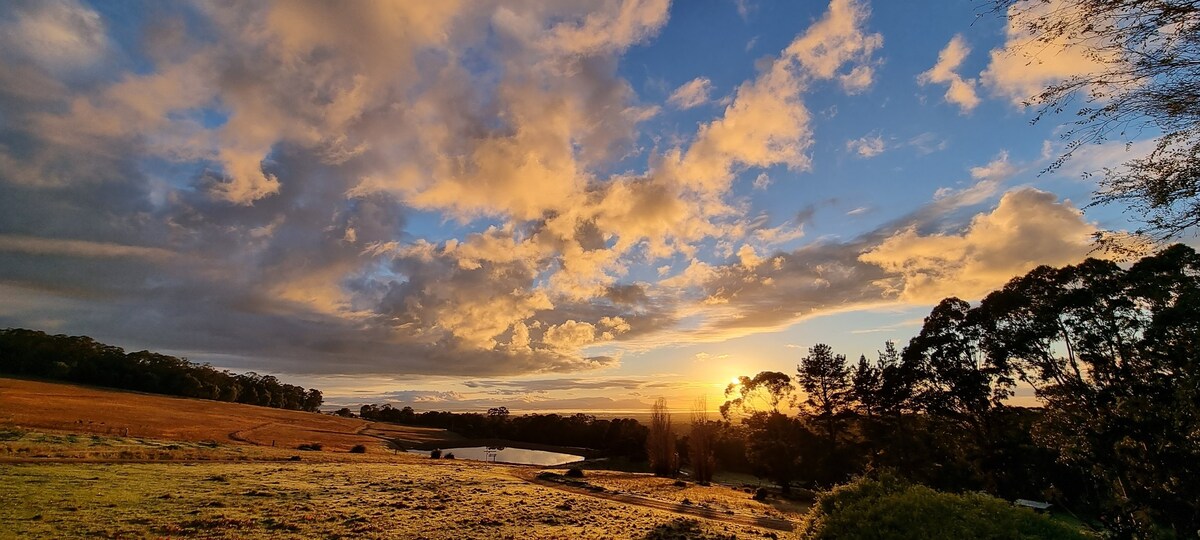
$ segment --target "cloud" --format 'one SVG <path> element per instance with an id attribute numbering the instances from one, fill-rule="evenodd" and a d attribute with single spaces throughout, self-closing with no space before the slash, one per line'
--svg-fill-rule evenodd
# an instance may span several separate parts
<path id="1" fill-rule="evenodd" d="M 712 90 L 712 84 L 709 79 L 702 77 L 698 77 L 678 87 L 668 98 L 668 103 L 678 109 L 689 109 L 707 103 L 710 99 L 710 94 Z"/>
<path id="2" fill-rule="evenodd" d="M 868 135 L 857 139 L 847 141 L 846 145 L 846 149 L 861 158 L 869 158 L 874 157 L 882 153 L 886 150 L 886 145 L 880 135 Z"/>
<path id="3" fill-rule="evenodd" d="M 980 76 L 981 81 L 997 95 L 1019 105 L 1039 94 L 1048 86 L 1076 76 L 1084 75 L 1101 70 L 1116 58 L 1095 58 L 1094 50 L 1085 43 L 1072 43 L 1067 36 L 1043 41 L 1029 31 L 1029 23 L 1046 14 L 1053 13 L 1055 18 L 1063 19 L 1072 17 L 1075 7 L 1065 0 L 1020 0 L 1009 7 L 1004 46 L 991 50 L 989 65 Z M 1102 20 L 1095 24 L 1105 24 Z"/>
<path id="4" fill-rule="evenodd" d="M 506 4 L 421 3 L 328 5 L 320 2 L 227 3 L 165 8 L 164 23 L 143 55 L 148 65 L 82 81 L 60 75 L 30 56 L 0 63 L 0 151 L 0 275 L 4 288 L 43 298 L 44 311 L 4 310 L 0 322 L 14 327 L 41 320 L 129 347 L 185 351 L 192 359 L 284 373 L 425 374 L 483 377 L 586 371 L 617 366 L 623 351 L 673 341 L 704 341 L 784 327 L 804 318 L 894 301 L 905 289 L 908 269 L 859 260 L 862 253 L 901 255 L 899 240 L 884 244 L 910 228 L 915 242 L 937 236 L 951 202 L 978 198 L 950 191 L 921 212 L 846 242 L 827 238 L 796 246 L 817 207 L 810 205 L 788 221 L 752 211 L 734 184 L 765 189 L 780 169 L 796 175 L 810 169 L 814 134 L 806 97 L 826 81 L 852 94 L 870 88 L 883 38 L 867 29 L 866 3 L 835 0 L 828 11 L 733 89 L 729 102 L 689 133 L 644 149 L 642 131 L 659 109 L 643 103 L 620 69 L 620 53 L 653 38 L 668 20 L 666 2 Z M 868 154 L 887 148 L 879 135 L 864 137 Z M 20 81 L 38 81 L 36 92 Z"/>
<path id="5" fill-rule="evenodd" d="M 1006 193 L 991 213 L 976 215 L 962 233 L 939 233 L 923 234 L 914 226 L 897 233 L 863 253 L 860 260 L 896 274 L 898 278 L 885 282 L 908 303 L 929 304 L 951 295 L 974 300 L 1001 286 L 1010 279 L 1042 264 L 1055 265 L 1074 264 L 1090 253 L 1090 236 L 1096 229 L 1068 202 L 1059 202 L 1053 194 L 1028 188 Z"/>
<path id="6" fill-rule="evenodd" d="M 929 70 L 918 75 L 918 81 L 923 85 L 932 83 L 949 85 L 944 97 L 947 102 L 957 105 L 963 113 L 971 112 L 980 102 L 975 90 L 976 79 L 964 79 L 957 71 L 966 57 L 970 54 L 970 49 L 962 35 L 958 34 L 954 36 L 944 49 L 939 53 L 937 63 Z"/>
<path id="7" fill-rule="evenodd" d="M 863 29 L 869 12 L 865 6 L 853 0 L 834 0 L 823 16 L 788 45 L 778 58 L 771 61 L 757 78 L 738 87 L 722 118 L 703 125 L 686 153 L 678 150 L 666 154 L 659 169 L 694 190 L 711 193 L 723 192 L 731 181 L 734 168 L 739 166 L 760 167 L 784 165 L 793 170 L 807 170 L 812 162 L 806 151 L 812 143 L 810 122 L 811 114 L 801 101 L 802 92 L 814 81 L 839 78 L 848 92 L 861 91 L 863 82 L 870 83 L 872 55 L 882 44 L 881 35 L 865 33 Z"/>
<path id="8" fill-rule="evenodd" d="M 597 377 L 588 379 L 572 378 L 518 380 L 474 380 L 463 382 L 464 386 L 475 389 L 501 389 L 514 390 L 524 393 L 541 393 L 566 390 L 609 389 L 636 390 L 653 384 L 656 380 L 623 377 Z"/>
<path id="9" fill-rule="evenodd" d="M 16 252 L 34 255 L 46 255 L 91 258 L 100 257 L 129 257 L 153 260 L 166 260 L 174 257 L 176 253 L 160 248 L 124 245 L 111 243 L 44 238 L 38 237 L 0 234 L 0 251 Z"/>
<path id="10" fill-rule="evenodd" d="M 969 171 L 974 183 L 968 187 L 958 190 L 946 187 L 938 189 L 934 194 L 934 198 L 938 205 L 944 208 L 956 208 L 976 205 L 990 198 L 1000 191 L 1002 186 L 1020 170 L 1009 162 L 1009 154 L 1005 151 L 1001 151 L 994 160 L 982 166 L 972 167 Z"/>
<path id="11" fill-rule="evenodd" d="M 826 14 L 809 28 L 805 35 L 793 42 L 787 49 L 787 54 L 794 57 L 817 79 L 837 78 L 848 93 L 859 93 L 869 87 L 873 81 L 872 54 L 883 45 L 882 34 L 864 32 L 862 28 L 869 13 L 869 8 L 865 3 L 855 0 L 832 0 Z M 842 71 L 847 64 L 853 65 L 849 71 Z"/>
<path id="12" fill-rule="evenodd" d="M 669 0 L 626 0 L 601 5 L 598 10 L 587 14 L 581 21 L 557 23 L 550 30 L 550 34 L 545 40 L 543 47 L 572 54 L 599 54 L 617 52 L 651 37 L 667 22 L 669 11 Z"/>
<path id="13" fill-rule="evenodd" d="M 665 341 L 687 343 L 718 342 L 761 332 L 778 331 L 805 319 L 848 311 L 903 304 L 926 306 L 952 295 L 974 300 L 1038 265 L 1075 264 L 1090 253 L 1090 234 L 1095 230 L 1069 202 L 1059 202 L 1053 194 L 1022 187 L 1004 194 L 997 206 L 962 223 L 954 218 L 959 207 L 937 199 L 905 216 L 847 242 L 816 241 L 791 250 L 755 256 L 764 262 L 749 266 L 738 260 L 721 266 L 693 262 L 686 271 L 657 284 L 676 291 L 676 319 L 689 321 L 688 327 L 670 326 L 653 333 L 629 338 L 628 346 L 637 347 Z M 1004 169 L 999 158 L 986 167 L 975 168 L 980 173 Z"/>
<path id="14" fill-rule="evenodd" d="M 907 142 L 907 145 L 915 148 L 918 154 L 922 155 L 926 155 L 946 149 L 949 144 L 948 139 L 940 138 L 935 134 L 930 132 L 924 132 L 914 137 Z"/>
<path id="15" fill-rule="evenodd" d="M 17 1 L 12 5 L 13 17 L 0 27 L 0 41 L 10 53 L 23 56 L 49 71 L 59 75 L 65 75 L 78 70 L 96 67 L 111 52 L 105 22 L 96 11 L 74 0 L 49 0 L 36 2 Z"/>

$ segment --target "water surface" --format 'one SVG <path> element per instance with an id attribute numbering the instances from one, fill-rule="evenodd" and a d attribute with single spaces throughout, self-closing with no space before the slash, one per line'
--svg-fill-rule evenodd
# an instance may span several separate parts
<path id="1" fill-rule="evenodd" d="M 442 449 L 442 455 L 453 453 L 456 459 L 463 459 L 483 461 L 492 461 L 504 463 L 546 466 L 559 465 L 584 460 L 582 456 L 563 453 L 508 447 L 501 448 L 480 446 L 476 447 L 470 447 L 448 448 Z M 431 451 L 423 450 L 409 450 L 409 452 L 429 456 Z"/>

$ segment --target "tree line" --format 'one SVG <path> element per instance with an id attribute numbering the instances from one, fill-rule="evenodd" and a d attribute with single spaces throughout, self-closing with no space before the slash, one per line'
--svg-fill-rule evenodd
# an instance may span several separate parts
<path id="1" fill-rule="evenodd" d="M 1194 537 L 1200 529 L 1200 305 L 1200 257 L 1193 249 L 1176 244 L 1127 268 L 1096 259 L 1060 268 L 1043 266 L 1013 280 L 975 305 L 949 297 L 933 308 L 919 333 L 902 350 L 888 342 L 875 358 L 852 362 L 822 343 L 812 346 L 793 375 L 766 371 L 729 385 L 721 410 L 725 422 L 688 436 L 710 439 L 699 446 L 713 449 L 697 455 L 697 443 L 681 441 L 675 455 L 684 462 L 712 458 L 721 469 L 746 466 L 789 491 L 794 483 L 822 489 L 861 475 L 884 470 L 913 482 L 952 492 L 983 491 L 1008 499 L 1038 497 L 1094 519 L 1118 537 Z M 1042 406 L 1029 408 L 1008 404 L 1018 388 L 1031 389 Z M 744 442 L 744 461 L 717 448 L 739 438 Z M 667 451 L 651 452 L 652 469 L 660 473 L 658 462 L 674 459 Z"/>
<path id="2" fill-rule="evenodd" d="M 415 412 L 411 407 L 395 408 L 389 404 L 379 405 L 368 404 L 360 407 L 359 416 L 363 419 L 446 429 L 469 438 L 492 438 L 531 443 L 588 448 L 602 451 L 611 456 L 621 456 L 634 461 L 645 461 L 648 428 L 634 419 L 599 419 L 592 415 L 579 413 L 571 415 L 543 414 L 511 415 L 506 407 L 495 407 L 484 413 L 459 413 L 440 411 Z M 346 408 L 337 413 L 348 416 L 352 411 Z"/>
<path id="3" fill-rule="evenodd" d="M 11 328 L 0 330 L 0 373 L 169 395 L 216 400 L 294 410 L 317 411 L 324 400 L 321 391 L 283 383 L 273 376 L 254 373 L 237 374 L 214 368 L 206 364 L 196 364 L 186 359 L 147 351 L 126 353 L 122 348 L 101 343 L 85 336 L 50 335 L 40 331 Z"/>

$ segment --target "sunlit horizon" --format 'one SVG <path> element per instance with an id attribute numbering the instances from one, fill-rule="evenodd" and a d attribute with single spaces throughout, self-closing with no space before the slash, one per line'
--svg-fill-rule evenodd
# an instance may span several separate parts
<path id="1" fill-rule="evenodd" d="M 1135 227 L 1121 207 L 1085 207 L 1098 183 L 1093 173 L 1147 153 L 1156 134 L 1080 147 L 1061 168 L 1048 167 L 1066 151 L 1057 116 L 1035 123 L 1021 99 L 1092 62 L 1072 49 L 1051 47 L 1034 61 L 1016 52 L 1024 31 L 1002 15 L 981 17 L 972 3 L 943 0 L 920 5 L 873 1 L 672 3 L 662 0 L 620 2 L 327 4 L 298 2 L 163 4 L 146 10 L 122 3 L 63 0 L 17 6 L 0 24 L 0 291 L 0 326 L 85 336 L 132 351 L 148 349 L 231 371 L 270 374 L 324 392 L 327 407 L 386 402 L 425 410 L 644 411 L 660 396 L 683 415 L 703 396 L 714 413 L 737 378 L 771 370 L 791 375 L 812 345 L 825 342 L 853 365 L 862 355 L 873 362 L 889 340 L 902 349 L 939 299 L 954 296 L 973 302 L 1037 266 L 1076 264 L 1093 253 L 1092 233 Z M 1036 406 L 1031 389 L 1020 387 L 1010 403 Z"/>

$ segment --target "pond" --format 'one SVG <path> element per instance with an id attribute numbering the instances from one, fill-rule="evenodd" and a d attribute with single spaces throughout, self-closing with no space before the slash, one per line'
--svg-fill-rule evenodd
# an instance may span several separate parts
<path id="1" fill-rule="evenodd" d="M 446 448 L 442 450 L 442 455 L 453 453 L 456 459 L 463 459 L 527 465 L 552 466 L 584 460 L 582 456 L 563 453 L 508 447 L 489 447 L 479 446 L 474 447 Z M 431 451 L 423 450 L 409 450 L 409 452 L 429 456 Z"/>

